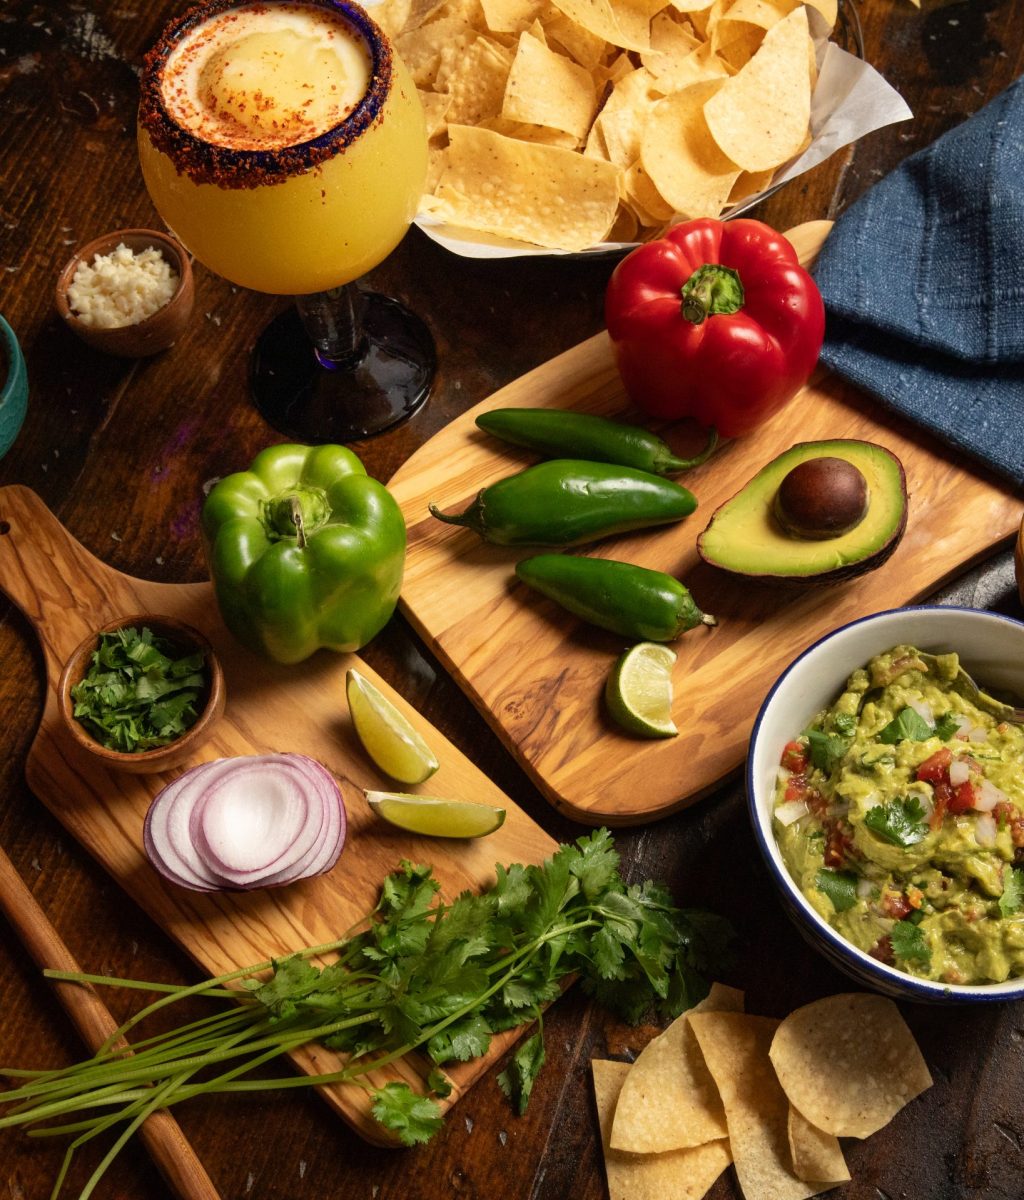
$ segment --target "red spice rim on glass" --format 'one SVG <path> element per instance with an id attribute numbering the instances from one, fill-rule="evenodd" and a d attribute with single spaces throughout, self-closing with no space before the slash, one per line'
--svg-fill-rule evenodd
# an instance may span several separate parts
<path id="1" fill-rule="evenodd" d="M 336 125 L 311 140 L 269 150 L 232 149 L 207 143 L 181 126 L 169 115 L 162 96 L 163 67 L 180 40 L 214 15 L 252 2 L 248 0 L 207 0 L 171 21 L 144 59 L 140 85 L 139 121 L 157 149 L 171 159 L 179 173 L 186 173 L 194 182 L 238 189 L 275 184 L 304 173 L 349 147 L 379 118 L 391 88 L 393 73 L 393 53 L 385 34 L 364 9 L 352 0 L 302 0 L 306 5 L 338 13 L 352 25 L 364 41 L 371 55 L 370 77 L 366 91 L 351 113 Z"/>

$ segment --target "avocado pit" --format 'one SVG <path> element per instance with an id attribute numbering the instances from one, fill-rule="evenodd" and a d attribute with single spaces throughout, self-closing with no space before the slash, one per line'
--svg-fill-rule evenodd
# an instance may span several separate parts
<path id="1" fill-rule="evenodd" d="M 792 536 L 812 540 L 822 540 L 837 537 L 849 532 L 861 523 L 867 513 L 869 498 L 868 482 L 858 467 L 847 459 L 833 456 L 823 456 L 806 460 L 791 469 L 781 482 L 774 501 L 774 514 L 784 531 Z"/>

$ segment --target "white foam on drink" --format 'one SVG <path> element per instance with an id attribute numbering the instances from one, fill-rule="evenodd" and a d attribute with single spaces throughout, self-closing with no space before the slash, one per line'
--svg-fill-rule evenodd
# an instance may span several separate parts
<path id="1" fill-rule="evenodd" d="M 214 15 L 180 40 L 169 55 L 161 76 L 162 99 L 171 117 L 180 125 L 210 144 L 236 149 L 275 149 L 308 141 L 335 126 L 347 116 L 364 96 L 370 77 L 370 53 L 359 33 L 339 14 L 312 5 L 272 2 L 246 4 Z"/>

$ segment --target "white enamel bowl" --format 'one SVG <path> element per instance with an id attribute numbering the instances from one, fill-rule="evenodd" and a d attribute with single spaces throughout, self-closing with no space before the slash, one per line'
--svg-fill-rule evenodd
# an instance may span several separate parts
<path id="1" fill-rule="evenodd" d="M 919 1002 L 972 1003 L 997 1002 L 1024 998 L 1024 977 L 986 985 L 951 985 L 918 979 L 876 960 L 847 942 L 814 911 L 788 872 L 772 830 L 772 803 L 777 770 L 784 745 L 799 733 L 819 711 L 836 701 L 849 674 L 875 655 L 903 643 L 933 653 L 957 651 L 963 665 L 984 690 L 1024 699 L 1024 623 L 999 614 L 975 609 L 940 606 L 906 608 L 878 613 L 841 627 L 812 645 L 783 672 L 763 703 L 754 726 L 747 763 L 747 793 L 754 834 L 787 912 L 808 941 L 836 966 L 864 986 L 897 998 Z"/>

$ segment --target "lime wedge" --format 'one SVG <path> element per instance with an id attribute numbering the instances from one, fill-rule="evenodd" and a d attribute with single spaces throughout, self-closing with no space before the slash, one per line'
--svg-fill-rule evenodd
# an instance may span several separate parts
<path id="1" fill-rule="evenodd" d="M 663 644 L 644 642 L 634 646 L 619 658 L 607 680 L 605 698 L 610 715 L 626 731 L 639 736 L 654 738 L 673 737 L 679 732 L 671 719 L 672 697 L 671 671 L 676 659 L 676 654 Z"/>
<path id="2" fill-rule="evenodd" d="M 352 720 L 360 741 L 371 758 L 385 774 L 402 783 L 417 784 L 429 778 L 439 767 L 438 759 L 421 736 L 391 702 L 372 684 L 354 669 L 349 669 L 346 676 L 346 692 Z"/>
<path id="3" fill-rule="evenodd" d="M 482 804 L 440 798 L 379 791 L 366 791 L 367 800 L 375 813 L 391 824 L 408 831 L 429 836 L 455 838 L 478 838 L 494 832 L 505 822 L 505 810 Z"/>

